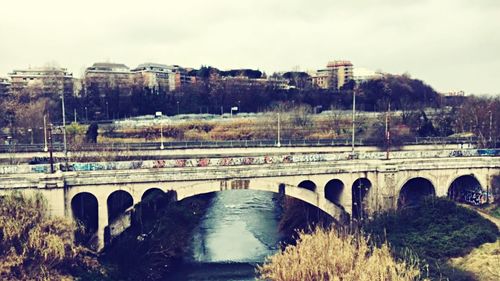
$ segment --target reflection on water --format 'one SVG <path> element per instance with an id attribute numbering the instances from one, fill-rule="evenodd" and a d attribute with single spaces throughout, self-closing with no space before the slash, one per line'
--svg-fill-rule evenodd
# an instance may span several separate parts
<path id="1" fill-rule="evenodd" d="M 278 249 L 278 245 L 281 238 L 278 231 L 278 225 L 280 210 L 277 206 L 275 194 L 265 192 L 245 190 L 235 190 L 219 192 L 214 198 L 211 206 L 202 220 L 199 227 L 195 231 L 192 238 L 192 252 L 185 262 L 174 275 L 169 277 L 168 280 L 209 280 L 232 281 L 255 280 L 255 265 L 264 261 L 266 257 L 272 254 Z"/>

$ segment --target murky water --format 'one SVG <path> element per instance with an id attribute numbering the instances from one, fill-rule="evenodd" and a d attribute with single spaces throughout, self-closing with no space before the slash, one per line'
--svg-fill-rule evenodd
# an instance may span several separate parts
<path id="1" fill-rule="evenodd" d="M 234 190 L 217 193 L 211 205 L 192 238 L 192 253 L 187 257 L 183 265 L 166 280 L 180 280 L 193 281 L 201 280 L 238 281 L 255 280 L 255 266 L 277 251 L 279 242 L 282 238 L 278 231 L 278 225 L 280 210 L 276 201 L 277 195 L 272 193 L 244 190 Z"/>

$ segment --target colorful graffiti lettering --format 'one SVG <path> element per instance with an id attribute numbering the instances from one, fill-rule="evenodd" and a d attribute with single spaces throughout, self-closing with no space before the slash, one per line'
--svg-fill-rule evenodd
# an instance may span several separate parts
<path id="1" fill-rule="evenodd" d="M 166 163 L 165 160 L 155 160 L 153 163 L 153 168 L 164 168 Z"/>
<path id="2" fill-rule="evenodd" d="M 35 173 L 47 173 L 48 171 L 48 167 L 46 166 L 39 165 L 32 167 L 32 171 Z"/>
<path id="3" fill-rule="evenodd" d="M 247 157 L 243 159 L 243 164 L 246 165 L 251 165 L 253 164 L 255 159 L 252 157 Z"/>
<path id="4" fill-rule="evenodd" d="M 288 156 L 284 156 L 282 160 L 282 163 L 292 163 L 293 161 L 293 157 L 290 155 L 286 155 Z"/>
<path id="5" fill-rule="evenodd" d="M 131 164 L 131 168 L 134 169 L 138 169 L 142 167 L 143 163 L 143 161 L 133 161 Z"/>
<path id="6" fill-rule="evenodd" d="M 233 165 L 233 158 L 223 158 L 219 160 L 218 163 L 219 166 L 228 166 Z"/>
<path id="7" fill-rule="evenodd" d="M 207 158 L 200 158 L 202 159 L 198 159 L 197 164 L 198 167 L 206 167 L 210 164 L 210 160 Z"/>
<path id="8" fill-rule="evenodd" d="M 460 194 L 460 199 L 458 200 L 467 203 L 471 205 L 478 206 L 488 203 L 492 196 L 486 192 L 481 190 L 463 190 Z"/>

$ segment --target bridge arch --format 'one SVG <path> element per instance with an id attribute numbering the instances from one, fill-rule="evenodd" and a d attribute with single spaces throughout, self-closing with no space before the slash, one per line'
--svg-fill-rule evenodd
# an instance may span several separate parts
<path id="1" fill-rule="evenodd" d="M 449 186 L 447 194 L 448 198 L 454 201 L 475 205 L 480 205 L 487 202 L 487 195 L 483 188 L 481 184 L 474 174 L 469 174 L 460 176 L 454 179 Z"/>
<path id="2" fill-rule="evenodd" d="M 352 218 L 356 220 L 362 219 L 366 217 L 368 213 L 368 199 L 370 191 L 372 185 L 371 181 L 367 178 L 357 178 L 353 183 L 351 191 L 352 193 Z"/>
<path id="3" fill-rule="evenodd" d="M 316 185 L 313 181 L 309 180 L 304 180 L 298 184 L 298 187 L 304 188 L 311 191 L 315 192 L 317 186 Z"/>
<path id="4" fill-rule="evenodd" d="M 189 185 L 185 185 L 182 187 L 173 188 L 177 193 L 177 200 L 182 200 L 189 197 L 207 193 L 215 192 L 234 189 L 247 189 L 252 190 L 273 192 L 278 194 L 292 197 L 310 204 L 322 210 L 340 222 L 346 222 L 345 212 L 342 208 L 325 199 L 320 193 L 289 183 L 294 182 L 299 177 L 285 177 L 267 178 L 263 177 L 249 180 L 245 179 L 238 179 L 226 181 L 215 181 L 193 182 Z M 310 181 L 315 185 L 314 182 Z"/>
<path id="5" fill-rule="evenodd" d="M 109 195 L 107 199 L 108 217 L 108 224 L 110 224 L 117 218 L 125 212 L 128 208 L 132 207 L 134 203 L 132 195 L 128 192 L 123 190 L 116 190 Z"/>
<path id="6" fill-rule="evenodd" d="M 162 195 L 165 193 L 162 189 L 155 187 L 154 188 L 150 188 L 144 191 L 141 197 L 141 202 L 146 201 L 144 200 L 149 200 L 154 197 L 158 195 Z"/>
<path id="7" fill-rule="evenodd" d="M 329 181 L 328 181 L 326 185 L 324 190 L 325 198 L 331 202 L 339 206 L 341 206 L 341 198 L 343 194 L 344 187 L 344 183 L 339 179 L 333 179 Z"/>
<path id="8" fill-rule="evenodd" d="M 429 179 L 421 177 L 416 177 L 410 179 L 405 182 L 399 191 L 397 206 L 398 208 L 402 208 L 415 205 L 422 201 L 425 197 L 432 196 L 436 196 L 436 189 L 433 183 Z"/>
<path id="9" fill-rule="evenodd" d="M 87 192 L 80 192 L 75 195 L 71 200 L 71 210 L 74 218 L 77 223 L 81 223 L 83 227 L 75 234 L 75 238 L 77 242 L 85 244 L 91 244 L 91 241 L 98 229 L 98 201 L 95 195 L 91 193 Z"/>

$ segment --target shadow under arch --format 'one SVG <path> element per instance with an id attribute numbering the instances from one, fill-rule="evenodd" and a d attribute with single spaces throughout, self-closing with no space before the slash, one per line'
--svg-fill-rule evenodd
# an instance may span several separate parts
<path id="1" fill-rule="evenodd" d="M 88 192 L 82 192 L 75 195 L 71 200 L 71 208 L 74 220 L 81 226 L 76 232 L 75 235 L 75 239 L 77 243 L 80 243 L 85 245 L 90 246 L 97 242 L 95 235 L 97 231 L 98 227 L 98 201 L 96 197 L 92 194 Z"/>
<path id="2" fill-rule="evenodd" d="M 122 190 L 118 190 L 113 192 L 109 195 L 107 199 L 108 217 L 108 224 L 110 224 L 117 218 L 121 215 L 129 208 L 133 206 L 133 198 L 129 192 Z"/>
<path id="3" fill-rule="evenodd" d="M 424 198 L 431 196 L 435 196 L 436 194 L 435 188 L 431 181 L 425 178 L 421 177 L 416 177 L 408 180 L 402 187 L 399 193 L 397 205 L 397 208 L 401 208 L 414 206 L 419 204 Z"/>
<path id="4" fill-rule="evenodd" d="M 484 204 L 488 202 L 488 195 L 483 189 L 479 181 L 472 173 L 468 175 L 463 175 L 456 178 L 449 186 L 447 194 L 448 198 L 454 201 L 468 204 L 473 205 L 480 205 Z"/>
<path id="5" fill-rule="evenodd" d="M 265 178 L 261 178 L 256 180 L 245 189 L 271 192 L 295 198 L 310 204 L 320 209 L 338 221 L 343 223 L 348 221 L 349 216 L 343 209 L 327 200 L 321 200 L 318 198 L 319 194 L 315 192 L 305 188 L 280 182 L 267 181 Z M 220 185 L 215 184 L 211 185 L 207 185 L 206 183 L 197 183 L 190 186 L 185 186 L 176 190 L 179 201 L 194 196 L 208 193 L 217 192 L 231 189 L 221 189 Z"/>
<path id="6" fill-rule="evenodd" d="M 331 179 L 325 186 L 325 198 L 331 202 L 341 207 L 342 207 L 340 201 L 344 188 L 344 184 L 341 180 L 337 179 Z"/>
<path id="7" fill-rule="evenodd" d="M 317 186 L 316 185 L 313 181 L 309 180 L 304 180 L 298 184 L 298 187 L 304 188 L 306 189 L 314 192 L 315 191 Z"/>
<path id="8" fill-rule="evenodd" d="M 353 183 L 351 193 L 352 191 L 352 218 L 356 220 L 361 220 L 367 217 L 367 200 L 369 192 L 373 184 L 366 178 L 359 178 Z"/>
<path id="9" fill-rule="evenodd" d="M 149 188 L 151 189 L 147 189 L 142 195 L 141 198 L 141 202 L 148 201 L 152 200 L 157 197 L 165 194 L 165 193 L 162 189 L 158 188 Z"/>

